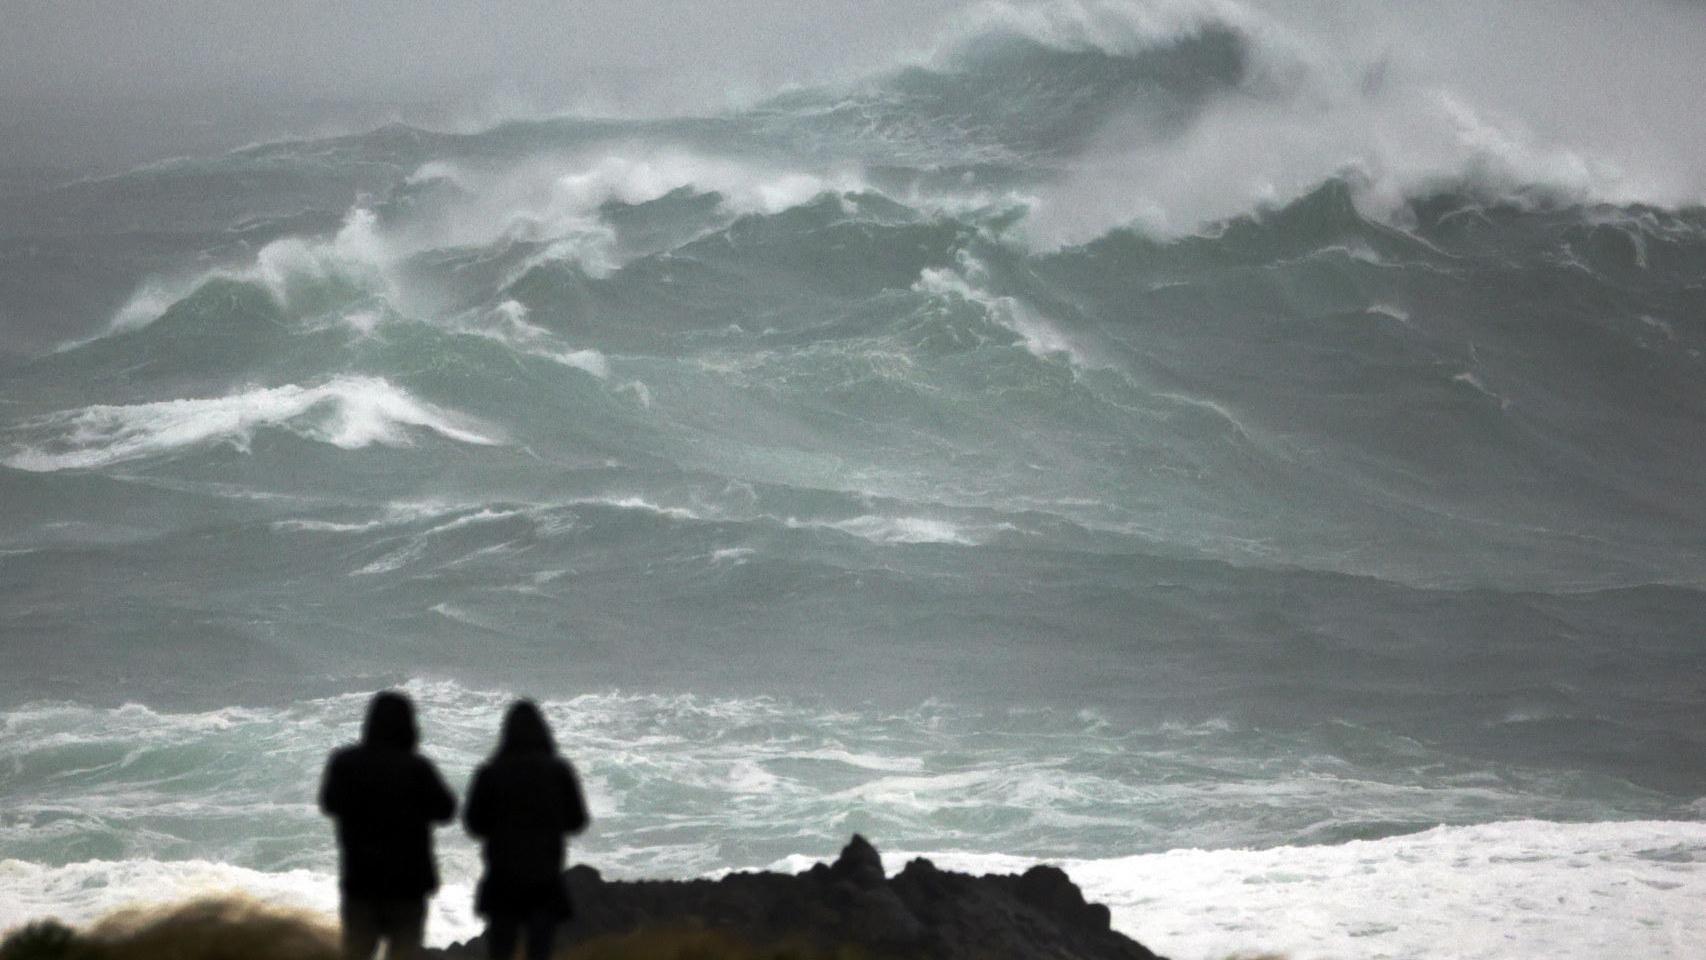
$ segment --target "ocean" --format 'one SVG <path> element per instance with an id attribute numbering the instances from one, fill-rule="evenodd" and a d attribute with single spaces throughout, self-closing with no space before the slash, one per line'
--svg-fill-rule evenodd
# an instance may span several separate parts
<path id="1" fill-rule="evenodd" d="M 978 872 L 1060 862 L 1132 937 L 1178 960 L 1273 950 L 1294 957 L 1697 958 L 1706 920 L 1706 207 L 1637 193 L 1372 73 L 1324 68 L 1242 6 L 988 8 L 932 50 L 870 74 L 686 117 L 531 117 L 448 133 L 399 124 L 152 163 L 122 174 L 0 193 L 0 329 L 63 331 L 0 361 L 0 928 L 49 913 L 82 922 L 121 904 L 231 889 L 331 909 L 337 853 L 313 795 L 327 750 L 353 737 L 372 691 L 400 686 L 420 707 L 425 749 L 460 790 L 514 695 L 539 698 L 587 785 L 595 823 L 572 854 L 613 876 L 688 876 L 827 860 L 857 831 L 897 870 L 911 855 Z M 1385 107 L 1443 119 L 1432 153 L 1315 164 L 1317 146 Z M 428 938 L 439 944 L 472 935 L 476 848 L 449 828 Z"/>

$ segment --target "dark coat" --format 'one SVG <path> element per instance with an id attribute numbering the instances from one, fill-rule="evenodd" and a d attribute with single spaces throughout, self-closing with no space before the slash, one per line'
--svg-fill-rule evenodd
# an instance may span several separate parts
<path id="1" fill-rule="evenodd" d="M 455 799 L 434 766 L 415 751 L 416 735 L 411 706 L 398 694 L 380 694 L 371 707 L 360 743 L 335 750 L 327 762 L 319 796 L 320 808 L 335 820 L 341 861 L 340 887 L 346 897 L 375 900 L 426 897 L 439 887 L 432 842 L 432 824 L 449 822 L 455 815 Z"/>
<path id="2" fill-rule="evenodd" d="M 518 709 L 512 709 L 498 753 L 476 771 L 468 795 L 463 821 L 469 833 L 483 842 L 484 873 L 476 893 L 475 909 L 483 916 L 527 916 L 542 910 L 564 919 L 573 913 L 562 878 L 566 862 L 566 836 L 584 830 L 589 820 L 581 788 L 573 767 L 555 752 L 543 720 L 531 704 L 523 703 L 516 707 L 534 715 L 517 720 Z"/>

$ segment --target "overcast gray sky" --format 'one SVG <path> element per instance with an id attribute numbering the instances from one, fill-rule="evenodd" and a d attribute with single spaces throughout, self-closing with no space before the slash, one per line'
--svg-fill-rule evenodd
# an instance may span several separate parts
<path id="1" fill-rule="evenodd" d="M 470 2 L 449 0 L 0 0 L 0 88 L 12 96 L 73 95 L 89 97 L 200 96 L 223 89 L 292 97 L 422 99 L 513 94 L 540 99 L 556 90 L 564 100 L 627 110 L 689 109 L 790 82 L 814 82 L 888 61 L 897 49 L 926 42 L 943 13 L 964 0 L 607 0 Z"/>
<path id="2" fill-rule="evenodd" d="M 476 128 L 500 117 L 538 113 L 688 113 L 756 99 L 791 83 L 812 84 L 868 73 L 930 48 L 970 0 L 408 0 L 0 0 L 0 164 L 88 165 L 93 157 L 110 167 L 177 153 L 207 152 L 254 139 L 345 132 L 393 119 L 445 128 Z M 1374 60 L 1390 61 L 1393 80 L 1449 90 L 1477 107 L 1529 123 L 1539 138 L 1634 157 L 1656 177 L 1706 188 L 1706 120 L 1699 108 L 1706 74 L 1706 0 L 1247 0 L 1241 5 L 1277 11 L 1284 30 L 1298 33 L 1320 67 L 1358 71 Z M 1130 0 L 1135 7 L 1208 7 L 1224 0 Z M 1093 5 L 1114 0 L 1040 0 Z M 73 106 L 41 102 L 70 97 Z"/>
<path id="3" fill-rule="evenodd" d="M 233 85 L 305 96 L 364 95 L 385 98 L 453 93 L 510 82 L 533 86 L 589 83 L 619 91 L 700 99 L 727 81 L 772 85 L 790 80 L 808 82 L 890 61 L 898 49 L 927 46 L 953 9 L 973 5 L 968 0 L 274 0 L 0 0 L 0 92 L 16 96 L 44 94 L 126 95 L 206 92 Z M 1541 18 L 1610 36 L 1638 29 L 1658 45 L 1675 29 L 1706 25 L 1706 3 L 1699 0 L 1501 0 L 1487 4 L 1448 0 L 1246 0 L 1244 6 L 1280 8 L 1328 33 L 1354 32 L 1361 23 L 1398 21 L 1422 33 L 1506 40 Z M 1156 7 L 1196 6 L 1187 0 L 1147 0 Z"/>
<path id="4" fill-rule="evenodd" d="M 632 115 L 706 112 L 761 97 L 787 85 L 820 83 L 870 72 L 915 49 L 926 50 L 948 13 L 968 0 L 511 0 L 483 3 L 468 0 L 0 0 L 0 192 L 19 187 L 16 170 L 40 170 L 50 179 L 115 171 L 167 156 L 214 153 L 259 140 L 353 132 L 394 120 L 441 129 L 477 129 L 505 117 L 561 112 Z"/>

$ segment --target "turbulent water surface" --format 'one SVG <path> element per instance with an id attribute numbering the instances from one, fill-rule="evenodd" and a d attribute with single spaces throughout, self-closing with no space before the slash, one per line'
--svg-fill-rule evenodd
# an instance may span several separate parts
<path id="1" fill-rule="evenodd" d="M 539 696 L 588 782 L 597 823 L 575 852 L 615 875 L 691 874 L 828 856 L 854 830 L 891 852 L 979 870 L 1064 861 L 1129 934 L 1182 959 L 1262 947 L 1309 956 L 1686 957 L 1706 933 L 1706 385 L 1706 209 L 1639 203 L 1541 179 L 1479 138 L 1456 164 L 1397 182 L 1337 166 L 1197 226 L 1075 188 L 1112 139 L 1154 158 L 1212 124 L 1286 97 L 1258 27 L 1210 6 L 1169 28 L 1096 19 L 1067 36 L 994 17 L 925 62 L 696 119 L 515 121 L 467 135 L 404 128 L 264 145 L 0 199 L 0 322 L 58 329 L 57 344 L 0 363 L 0 924 L 228 883 L 327 906 L 335 855 L 311 793 L 326 749 L 353 735 L 368 691 L 400 683 L 420 702 L 428 748 L 458 784 L 488 746 L 508 695 Z M 474 849 L 448 834 L 434 940 L 470 933 Z"/>

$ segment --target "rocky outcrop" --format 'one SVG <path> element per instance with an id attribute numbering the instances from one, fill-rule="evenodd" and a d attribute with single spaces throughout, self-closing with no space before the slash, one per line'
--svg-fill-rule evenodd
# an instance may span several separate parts
<path id="1" fill-rule="evenodd" d="M 644 929 L 690 926 L 725 931 L 753 943 L 805 942 L 828 951 L 852 945 L 874 957 L 956 960 L 1158 960 L 1150 950 L 1110 928 L 1108 907 L 1086 902 L 1077 886 L 1058 867 L 1038 866 L 1020 875 L 973 876 L 938 869 L 926 859 L 914 859 L 892 878 L 886 876 L 878 852 L 863 838 L 856 835 L 833 864 L 818 864 L 800 874 L 734 873 L 715 880 L 661 881 L 605 881 L 592 867 L 575 866 L 566 875 L 577 914 L 561 933 L 565 944 Z M 485 956 L 477 941 L 444 951 L 447 960 Z"/>

